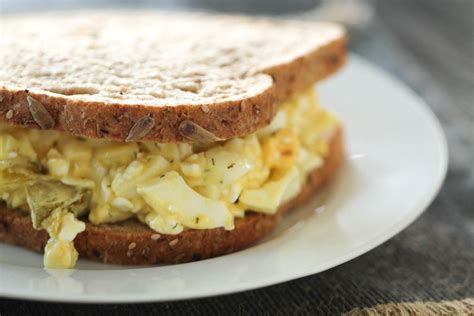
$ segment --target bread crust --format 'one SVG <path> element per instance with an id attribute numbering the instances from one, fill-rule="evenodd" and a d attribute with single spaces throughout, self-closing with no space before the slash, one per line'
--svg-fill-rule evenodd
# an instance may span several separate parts
<path id="1" fill-rule="evenodd" d="M 341 30 L 340 37 L 318 44 L 310 49 L 300 51 L 289 59 L 273 64 L 265 64 L 265 60 L 261 60 L 262 68 L 253 73 L 249 73 L 247 78 L 257 76 L 258 85 L 253 85 L 252 92 L 232 100 L 190 104 L 180 103 L 156 106 L 135 99 L 132 104 L 116 99 L 110 99 L 106 101 L 83 99 L 79 97 L 64 95 L 43 90 L 35 90 L 34 87 L 18 88 L 14 86 L 0 84 L 0 123 L 14 124 L 30 128 L 41 128 L 38 123 L 31 114 L 27 98 L 31 97 L 38 101 L 50 115 L 54 123 L 52 129 L 68 132 L 78 136 L 124 141 L 128 136 L 133 126 L 143 117 L 151 117 L 155 124 L 142 139 L 164 143 L 185 142 L 191 141 L 180 130 L 180 124 L 184 121 L 190 120 L 216 136 L 217 139 L 225 139 L 242 136 L 254 132 L 270 123 L 277 111 L 277 103 L 282 100 L 309 87 L 316 82 L 325 78 L 339 69 L 346 61 L 346 34 Z M 314 26 L 314 37 L 318 36 L 318 24 L 305 23 L 304 30 Z M 230 23 L 247 23 L 244 18 L 228 17 Z M 246 62 L 242 61 L 242 70 L 246 69 Z M 215 54 L 222 54 L 218 50 Z"/>
<path id="2" fill-rule="evenodd" d="M 274 85 L 269 85 L 266 89 L 255 95 L 241 100 L 199 105 L 161 106 L 127 105 L 116 103 L 109 103 L 105 106 L 100 101 L 68 100 L 63 97 L 47 94 L 33 93 L 28 90 L 10 90 L 5 87 L 0 87 L 0 94 L 3 98 L 0 104 L 0 122 L 12 125 L 18 125 L 28 128 L 40 128 L 30 112 L 28 105 L 27 96 L 32 97 L 43 105 L 55 122 L 53 129 L 70 133 L 77 136 L 123 141 L 127 138 L 132 127 L 141 119 L 145 117 L 151 117 L 154 121 L 154 126 L 141 140 L 147 140 L 165 143 L 190 142 L 179 130 L 179 126 L 183 121 L 190 120 L 213 134 L 218 138 L 223 139 L 247 135 L 269 124 L 276 113 L 278 108 L 274 96 Z"/>
<path id="3" fill-rule="evenodd" d="M 342 37 L 321 47 L 316 47 L 312 50 L 292 60 L 291 62 L 278 65 L 264 69 L 263 72 L 272 76 L 274 83 L 277 100 L 282 100 L 296 94 L 304 91 L 313 84 L 326 78 L 337 71 L 347 61 L 347 37 Z"/>
<path id="4" fill-rule="evenodd" d="M 306 184 L 297 196 L 282 206 L 275 215 L 270 215 L 252 212 L 248 212 L 244 218 L 236 220 L 234 230 L 226 230 L 222 228 L 203 230 L 188 230 L 176 235 L 160 235 L 137 221 L 127 221 L 122 223 L 97 225 L 87 223 L 85 231 L 77 236 L 74 242 L 80 256 L 105 263 L 129 265 L 141 265 L 163 263 L 180 263 L 210 258 L 234 252 L 249 247 L 273 229 L 284 213 L 305 202 L 320 188 L 332 178 L 342 163 L 344 157 L 342 132 L 339 128 L 334 133 L 329 145 L 329 153 L 325 160 L 324 165 L 309 174 Z M 20 211 L 8 210 L 4 207 L 0 212 L 0 241 L 42 252 L 48 239 L 47 231 L 33 229 L 30 216 Z"/>

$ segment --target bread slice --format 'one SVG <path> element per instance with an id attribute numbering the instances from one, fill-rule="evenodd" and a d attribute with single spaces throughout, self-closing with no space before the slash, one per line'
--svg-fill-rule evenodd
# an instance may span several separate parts
<path id="1" fill-rule="evenodd" d="M 183 13 L 104 11 L 98 12 L 66 13 L 3 16 L 0 56 L 2 61 L 0 69 L 0 122 L 25 126 L 29 128 L 46 128 L 69 132 L 79 136 L 120 140 L 151 140 L 159 142 L 177 142 L 203 140 L 213 141 L 249 134 L 268 124 L 276 113 L 277 101 L 303 90 L 334 72 L 344 63 L 346 56 L 346 40 L 344 28 L 328 23 L 269 20 L 258 18 Z"/>
<path id="2" fill-rule="evenodd" d="M 248 247 L 273 229 L 284 213 L 308 200 L 312 194 L 332 178 L 343 160 L 342 133 L 340 129 L 334 133 L 329 146 L 329 152 L 322 167 L 314 170 L 308 177 L 305 185 L 299 195 L 283 205 L 275 215 L 268 215 L 260 213 L 248 212 L 244 218 L 236 220 L 235 229 L 228 231 L 222 228 L 203 230 L 188 230 L 176 235 L 159 235 L 140 222 L 128 220 L 122 223 L 97 225 L 87 223 L 85 231 L 77 236 L 74 242 L 80 256 L 107 263 L 120 264 L 138 264 L 179 263 L 192 261 L 214 257 L 240 250 Z M 4 209 L 0 210 L 0 241 L 21 246 L 37 251 L 42 252 L 48 239 L 48 235 L 45 230 L 39 231 L 33 229 L 30 216 L 20 211 Z"/>

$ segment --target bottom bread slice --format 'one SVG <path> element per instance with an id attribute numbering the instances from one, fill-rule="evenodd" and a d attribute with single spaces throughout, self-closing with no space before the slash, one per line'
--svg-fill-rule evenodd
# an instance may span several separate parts
<path id="1" fill-rule="evenodd" d="M 210 258 L 234 252 L 248 247 L 272 230 L 284 213 L 307 201 L 312 195 L 317 190 L 331 179 L 343 161 L 342 131 L 338 129 L 333 135 L 329 144 L 329 151 L 323 165 L 309 174 L 306 183 L 300 193 L 294 198 L 280 207 L 277 213 L 273 215 L 259 213 L 248 211 L 244 218 L 236 219 L 234 231 L 221 228 L 202 230 L 188 230 L 176 235 L 160 235 L 143 224 L 136 220 L 128 220 L 122 223 L 94 225 L 88 222 L 85 231 L 78 235 L 74 241 L 75 246 L 80 256 L 101 262 L 116 264 L 135 264 L 180 263 Z M 16 210 L 9 210 L 0 205 L 0 241 L 21 246 L 37 251 L 42 252 L 49 237 L 46 231 L 33 229 L 30 216 L 24 212 Z"/>

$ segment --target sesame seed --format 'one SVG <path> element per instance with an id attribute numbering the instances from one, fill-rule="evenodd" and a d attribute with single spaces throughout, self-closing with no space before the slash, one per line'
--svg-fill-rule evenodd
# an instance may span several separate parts
<path id="1" fill-rule="evenodd" d="M 209 107 L 207 105 L 203 104 L 201 107 L 201 109 L 204 113 L 208 113 L 209 111 Z"/>
<path id="2" fill-rule="evenodd" d="M 128 249 L 131 250 L 135 248 L 136 247 L 136 243 L 134 242 L 133 242 L 129 244 Z"/>
<path id="3" fill-rule="evenodd" d="M 144 256 L 148 256 L 150 253 L 150 249 L 149 247 L 145 247 L 142 251 L 142 255 Z"/>
<path id="4" fill-rule="evenodd" d="M 159 234 L 153 234 L 151 237 L 151 239 L 155 241 L 159 239 L 160 239 L 161 235 Z"/>
<path id="5" fill-rule="evenodd" d="M 11 108 L 8 112 L 7 110 L 6 116 L 6 120 L 7 118 L 8 120 L 12 118 L 13 116 L 13 111 Z"/>
<path id="6" fill-rule="evenodd" d="M 179 240 L 177 239 L 175 239 L 169 242 L 170 247 L 171 246 L 173 246 L 177 244 Z"/>
<path id="7" fill-rule="evenodd" d="M 131 257 L 132 256 L 132 252 L 131 251 L 127 251 L 126 255 L 128 256 L 126 257 Z"/>

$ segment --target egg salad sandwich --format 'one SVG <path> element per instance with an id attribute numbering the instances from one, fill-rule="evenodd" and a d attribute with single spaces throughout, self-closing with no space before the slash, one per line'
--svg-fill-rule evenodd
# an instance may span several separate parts
<path id="1" fill-rule="evenodd" d="M 234 16 L 160 12 L 93 12 L 25 14 L 2 16 L 0 46 L 0 240 L 44 253 L 44 266 L 48 268 L 73 268 L 79 256 L 112 264 L 140 264 L 179 263 L 209 258 L 245 249 L 272 230 L 285 212 L 306 201 L 333 176 L 344 158 L 340 123 L 332 114 L 319 106 L 313 85 L 338 70 L 346 58 L 346 38 L 344 29 L 336 24 L 276 20 Z"/>

